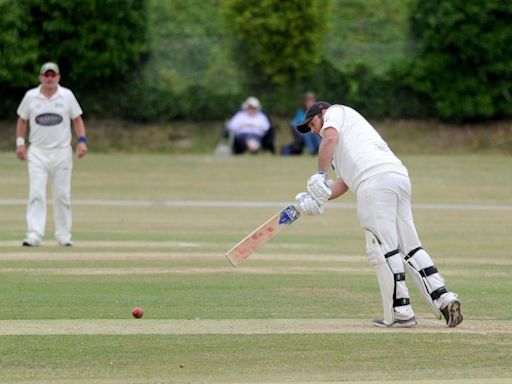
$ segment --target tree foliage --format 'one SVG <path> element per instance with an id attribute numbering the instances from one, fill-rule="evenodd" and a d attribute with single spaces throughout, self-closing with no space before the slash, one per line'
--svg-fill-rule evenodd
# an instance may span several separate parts
<path id="1" fill-rule="evenodd" d="M 27 36 L 28 25 L 24 17 L 24 13 L 22 8 L 18 2 L 7 0 L 0 0 L 0 38 L 0 85 L 4 87 L 27 86 L 33 83 L 34 79 L 34 69 L 37 65 L 38 56 L 37 51 L 38 40 L 36 36 Z"/>
<path id="2" fill-rule="evenodd" d="M 408 76 L 415 89 L 429 97 L 436 113 L 440 118 L 459 120 L 472 120 L 496 117 L 512 116 L 512 2 L 508 0 L 469 0 L 463 1 L 441 0 L 416 0 L 411 13 L 411 25 L 414 38 L 418 41 L 418 54 L 411 64 Z"/>
<path id="3" fill-rule="evenodd" d="M 0 47 L 2 54 L 0 60 L 0 83 L 14 87 L 27 87 L 27 80 L 34 82 L 39 66 L 46 61 L 54 61 L 59 64 L 66 84 L 83 90 L 98 89 L 108 82 L 112 85 L 122 82 L 126 75 L 140 64 L 148 52 L 146 0 L 25 0 L 21 2 L 0 0 L 1 22 Z"/>
<path id="4" fill-rule="evenodd" d="M 309 75 L 314 67 L 320 60 L 325 38 L 324 34 L 326 21 L 327 0 L 289 0 L 285 1 L 263 0 L 225 0 L 225 22 L 235 40 L 234 58 L 247 75 L 248 83 L 257 89 L 289 88 Z"/>

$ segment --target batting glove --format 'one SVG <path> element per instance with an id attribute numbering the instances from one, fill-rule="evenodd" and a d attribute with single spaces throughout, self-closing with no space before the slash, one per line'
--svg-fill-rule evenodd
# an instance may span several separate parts
<path id="1" fill-rule="evenodd" d="M 330 199 L 328 198 L 333 194 L 326 178 L 327 175 L 324 173 L 316 173 L 308 179 L 307 184 L 307 192 L 321 205 L 323 205 Z"/>
<path id="2" fill-rule="evenodd" d="M 295 197 L 299 211 L 303 214 L 310 216 L 314 216 L 319 215 L 323 213 L 324 209 L 323 205 L 319 204 L 311 195 L 306 192 L 301 192 Z"/>

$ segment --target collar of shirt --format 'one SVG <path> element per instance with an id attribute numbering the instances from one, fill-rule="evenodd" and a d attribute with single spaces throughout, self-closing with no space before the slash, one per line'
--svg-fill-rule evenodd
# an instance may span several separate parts
<path id="1" fill-rule="evenodd" d="M 39 85 L 38 89 L 38 93 L 37 97 L 46 100 L 51 100 L 60 97 L 62 97 L 61 89 L 61 85 L 57 85 L 57 89 L 55 93 L 49 98 L 44 95 L 41 91 L 42 85 Z"/>

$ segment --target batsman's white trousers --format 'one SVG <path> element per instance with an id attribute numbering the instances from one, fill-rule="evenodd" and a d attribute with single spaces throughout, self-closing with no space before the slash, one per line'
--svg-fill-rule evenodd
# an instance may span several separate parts
<path id="1" fill-rule="evenodd" d="M 397 173 L 390 172 L 373 177 L 361 183 L 357 191 L 357 204 L 359 221 L 363 229 L 367 229 L 376 235 L 381 244 L 382 254 L 387 254 L 398 249 L 404 254 L 421 245 L 413 220 L 411 205 L 411 185 L 408 177 Z M 386 260 L 393 274 L 400 274 L 405 275 L 404 267 L 400 255 L 395 255 Z M 394 306 L 395 317 L 399 319 L 408 319 L 415 315 L 411 305 Z M 408 289 L 404 280 L 396 284 L 395 294 L 399 293 L 400 298 L 409 299 Z"/>
<path id="2" fill-rule="evenodd" d="M 71 200 L 72 149 L 71 146 L 53 149 L 44 149 L 30 146 L 28 152 L 29 190 L 29 199 L 27 209 L 27 239 L 32 240 L 41 240 L 44 238 L 47 208 L 46 200 L 47 180 L 50 179 L 53 198 L 53 208 L 55 228 L 55 239 L 60 243 L 66 243 L 71 241 L 71 227 L 72 223 Z"/>
<path id="3" fill-rule="evenodd" d="M 414 248 L 422 246 L 414 224 L 411 206 L 411 185 L 408 177 L 394 172 L 389 172 L 374 177 L 362 182 L 359 186 L 357 192 L 357 208 L 359 220 L 362 228 L 368 228 L 376 235 L 382 244 L 384 254 L 396 250 L 397 246 L 405 254 Z"/>

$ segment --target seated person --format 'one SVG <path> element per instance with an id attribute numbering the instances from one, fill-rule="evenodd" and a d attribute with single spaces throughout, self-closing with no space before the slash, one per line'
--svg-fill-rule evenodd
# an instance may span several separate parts
<path id="1" fill-rule="evenodd" d="M 233 152 L 236 154 L 240 154 L 246 151 L 253 153 L 257 153 L 260 149 L 262 145 L 262 139 L 270 128 L 270 122 L 268 118 L 261 110 L 261 105 L 259 101 L 256 97 L 249 97 L 242 105 L 242 109 L 231 118 L 227 124 L 228 129 L 234 134 Z"/>
<path id="2" fill-rule="evenodd" d="M 305 146 L 309 154 L 314 155 L 318 154 L 318 149 L 320 144 L 321 138 L 311 132 L 304 134 L 300 133 L 296 128 L 298 124 L 304 120 L 305 115 L 305 111 L 312 105 L 316 102 L 316 96 L 313 92 L 309 91 L 304 94 L 303 101 L 303 105 L 297 112 L 291 124 L 292 128 L 292 132 L 294 139 L 293 145 L 296 152 L 301 153 L 303 146 Z"/>

